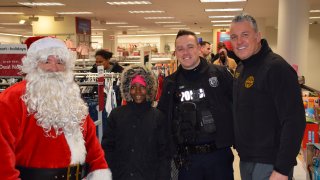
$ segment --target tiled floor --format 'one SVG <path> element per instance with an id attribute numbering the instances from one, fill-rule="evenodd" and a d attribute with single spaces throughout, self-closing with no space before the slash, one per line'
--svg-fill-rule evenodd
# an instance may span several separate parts
<path id="1" fill-rule="evenodd" d="M 303 165 L 304 164 L 303 159 L 300 154 L 297 158 L 297 162 L 298 162 L 297 166 L 295 166 L 294 171 L 294 180 L 306 180 L 306 172 Z M 238 156 L 236 151 L 233 148 L 234 160 L 233 166 L 234 168 L 234 179 L 237 180 L 241 180 L 239 169 L 239 156 Z"/>

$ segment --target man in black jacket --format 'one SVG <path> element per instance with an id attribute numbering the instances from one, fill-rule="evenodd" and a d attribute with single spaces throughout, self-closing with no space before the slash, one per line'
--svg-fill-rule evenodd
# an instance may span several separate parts
<path id="1" fill-rule="evenodd" d="M 230 31 L 231 44 L 235 53 L 241 60 L 235 73 L 235 78 L 233 91 L 234 107 L 234 123 L 235 145 L 240 157 L 240 170 L 242 179 L 248 179 L 257 180 L 270 178 L 270 180 L 291 179 L 293 172 L 293 168 L 296 163 L 296 157 L 299 151 L 305 127 L 305 114 L 299 85 L 296 72 L 282 57 L 272 52 L 268 45 L 266 40 L 262 39 L 255 20 L 252 16 L 242 14 L 234 18 L 231 24 Z"/>
<path id="2" fill-rule="evenodd" d="M 182 30 L 178 32 L 175 43 L 175 54 L 180 64 L 177 71 L 165 79 L 164 82 L 162 94 L 157 107 L 164 112 L 168 118 L 170 134 L 172 138 L 172 151 L 176 166 L 179 170 L 179 180 L 211 179 L 220 180 L 233 180 L 233 155 L 230 147 L 233 143 L 232 108 L 232 76 L 225 67 L 208 64 L 205 59 L 199 57 L 200 51 L 200 46 L 197 41 L 197 37 L 193 32 Z"/>

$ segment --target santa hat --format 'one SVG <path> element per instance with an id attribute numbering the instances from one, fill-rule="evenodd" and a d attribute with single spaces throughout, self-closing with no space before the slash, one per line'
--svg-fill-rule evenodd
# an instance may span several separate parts
<path id="1" fill-rule="evenodd" d="M 25 45 L 26 43 L 28 50 L 30 46 L 33 42 L 34 42 L 42 38 L 47 37 L 45 36 L 34 36 L 27 38 L 24 43 Z"/>
<path id="2" fill-rule="evenodd" d="M 45 61 L 47 60 L 48 56 L 52 55 L 57 56 L 66 64 L 66 69 L 71 71 L 74 65 L 73 57 L 67 47 L 63 41 L 56 38 L 48 37 L 44 37 L 42 38 L 37 40 L 32 43 L 27 51 L 27 55 L 23 58 L 22 62 L 21 71 L 24 73 L 29 73 L 36 69 L 39 61 Z"/>

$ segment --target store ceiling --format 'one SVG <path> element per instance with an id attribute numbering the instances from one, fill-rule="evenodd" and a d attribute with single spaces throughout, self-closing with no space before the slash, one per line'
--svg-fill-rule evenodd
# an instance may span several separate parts
<path id="1" fill-rule="evenodd" d="M 166 27 L 164 26 L 174 24 L 158 24 L 154 22 L 171 21 L 180 21 L 179 25 L 184 25 L 191 30 L 197 32 L 211 32 L 213 28 L 222 28 L 220 27 L 213 27 L 212 19 L 207 16 L 220 15 L 234 15 L 238 13 L 218 12 L 205 12 L 204 9 L 209 8 L 244 8 L 244 11 L 258 18 L 265 19 L 266 26 L 276 26 L 278 13 L 278 0 L 248 0 L 247 2 L 227 3 L 200 3 L 200 0 L 148 0 L 153 4 L 147 5 L 139 5 L 113 6 L 106 3 L 109 0 L 48 0 L 40 1 L 36 0 L 27 2 L 59 2 L 65 4 L 65 6 L 45 7 L 31 7 L 19 5 L 17 1 L 9 0 L 0 0 L 0 12 L 23 12 L 23 15 L 4 15 L 0 14 L 0 23 L 16 23 L 22 19 L 27 20 L 25 25 L 0 25 L 0 33 L 6 33 L 28 35 L 32 35 L 32 28 L 29 19 L 30 16 L 57 16 L 56 12 L 67 11 L 85 11 L 94 13 L 87 15 L 76 15 L 79 17 L 88 18 L 92 20 L 92 27 L 96 29 L 104 29 L 112 31 L 116 34 L 120 34 L 124 32 L 131 34 L 175 33 L 179 30 Z M 129 26 L 140 26 L 133 28 L 119 28 L 118 25 L 105 25 L 107 21 L 116 21 L 127 22 Z M 136 11 L 149 10 L 160 10 L 166 12 L 159 14 L 131 14 L 127 11 Z M 320 0 L 309 0 L 312 9 L 320 9 Z M 159 17 L 157 16 L 175 17 L 172 19 L 164 19 L 160 20 L 148 19 L 144 17 Z M 103 31 L 93 31 L 93 34 L 101 35 Z M 320 16 L 320 13 L 313 13 L 313 15 Z M 70 16 L 76 16 L 74 15 L 67 15 Z M 22 0 L 20 2 L 26 2 Z"/>

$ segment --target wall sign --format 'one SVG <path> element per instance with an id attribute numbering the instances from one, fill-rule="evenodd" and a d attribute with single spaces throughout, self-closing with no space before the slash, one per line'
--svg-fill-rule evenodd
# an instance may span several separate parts
<path id="1" fill-rule="evenodd" d="M 230 32 L 217 32 L 217 46 L 219 42 L 224 42 L 224 43 L 226 46 L 228 50 L 232 50 L 232 48 L 230 40 Z"/>
<path id="2" fill-rule="evenodd" d="M 91 20 L 82 18 L 76 17 L 76 33 L 78 34 L 82 34 L 91 35 Z"/>
<path id="3" fill-rule="evenodd" d="M 20 76 L 22 75 L 18 74 L 20 71 L 18 67 L 18 65 L 21 65 L 22 59 L 26 54 L 27 52 L 27 46 L 24 44 L 0 44 L 0 76 Z"/>

